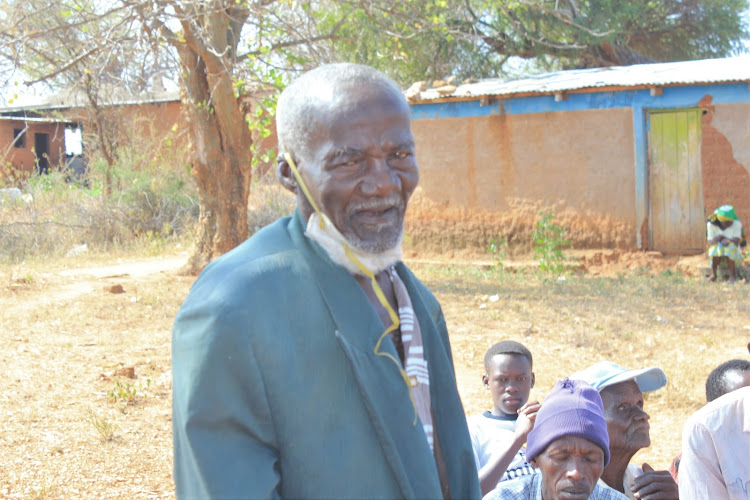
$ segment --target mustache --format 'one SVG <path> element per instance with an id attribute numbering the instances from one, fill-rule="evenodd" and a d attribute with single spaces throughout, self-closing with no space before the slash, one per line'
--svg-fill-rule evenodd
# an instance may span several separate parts
<path id="1" fill-rule="evenodd" d="M 350 206 L 349 209 L 350 214 L 358 211 L 369 210 L 385 210 L 393 208 L 404 209 L 404 201 L 402 197 L 397 194 L 391 194 L 384 198 L 376 198 L 364 200 L 356 203 Z"/>

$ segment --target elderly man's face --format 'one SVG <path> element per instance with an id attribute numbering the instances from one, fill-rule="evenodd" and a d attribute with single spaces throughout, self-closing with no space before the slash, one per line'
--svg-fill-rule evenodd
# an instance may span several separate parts
<path id="1" fill-rule="evenodd" d="M 300 162 L 300 173 L 311 191 L 311 196 L 339 230 L 354 247 L 373 253 L 379 253 L 394 247 L 397 243 L 403 230 L 403 223 L 407 203 L 418 182 L 418 172 L 408 106 L 403 98 L 377 89 L 358 88 L 344 91 L 324 109 L 318 121 L 328 126 L 315 132 L 308 142 L 309 156 Z M 303 216 L 307 219 L 312 212 L 306 200 L 299 199 Z"/>
<path id="2" fill-rule="evenodd" d="M 604 388 L 600 393 L 602 398 L 604 413 L 610 441 L 610 448 L 612 456 L 619 450 L 633 452 L 649 446 L 650 442 L 648 415 L 643 409 L 643 396 L 636 382 L 630 380 Z"/>
<path id="3" fill-rule="evenodd" d="M 565 436 L 554 441 L 541 453 L 531 461 L 532 465 L 540 468 L 542 473 L 542 500 L 584 500 L 589 498 L 604 469 L 604 452 L 598 445 L 584 438 L 576 436 Z"/>

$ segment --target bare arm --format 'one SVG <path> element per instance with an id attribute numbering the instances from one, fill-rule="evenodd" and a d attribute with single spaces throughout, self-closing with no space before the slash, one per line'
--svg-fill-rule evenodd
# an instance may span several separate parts
<path id="1" fill-rule="evenodd" d="M 507 442 L 506 445 L 498 455 L 479 470 L 479 478 L 481 490 L 483 496 L 495 488 L 520 448 L 526 441 L 528 434 L 533 428 L 535 417 L 541 405 L 538 401 L 526 403 L 519 411 L 519 416 L 517 421 L 513 440 Z"/>

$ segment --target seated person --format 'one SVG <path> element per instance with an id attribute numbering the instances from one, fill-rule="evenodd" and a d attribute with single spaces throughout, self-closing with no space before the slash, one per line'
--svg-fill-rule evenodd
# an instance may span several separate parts
<path id="1" fill-rule="evenodd" d="M 749 498 L 748 489 L 750 485 L 750 387 L 743 387 L 722 396 L 706 405 L 691 416 L 684 425 L 682 439 L 682 458 L 680 464 L 680 475 L 679 491 L 681 500 L 736 500 Z"/>
<path id="2" fill-rule="evenodd" d="M 712 273 L 710 280 L 715 281 L 717 277 L 717 270 L 722 260 L 727 262 L 730 274 L 729 281 L 736 281 L 736 266 L 742 264 L 743 258 L 740 246 L 743 238 L 743 228 L 735 213 L 733 205 L 723 205 L 715 210 L 706 223 L 707 231 L 707 241 L 709 242 L 708 255 L 711 261 Z"/>
<path id="3" fill-rule="evenodd" d="M 713 370 L 709 375 L 706 382 L 706 401 L 709 403 L 728 393 L 732 392 L 743 387 L 750 386 L 750 361 L 745 360 L 735 359 L 723 363 Z M 678 473 L 681 460 L 681 453 L 673 461 L 670 472 L 677 483 L 678 480 Z"/>
<path id="4" fill-rule="evenodd" d="M 641 466 L 629 462 L 639 450 L 650 446 L 649 416 L 643 409 L 643 392 L 651 392 L 666 385 L 666 376 L 662 370 L 655 367 L 637 370 L 629 370 L 609 361 L 603 361 L 570 376 L 570 378 L 583 380 L 599 391 L 603 402 L 604 414 L 609 435 L 609 448 L 611 460 L 602 473 L 601 481 L 616 490 L 622 492 L 630 499 L 678 499 L 678 488 L 669 471 L 654 471 L 652 467 L 646 463 Z"/>
<path id="5" fill-rule="evenodd" d="M 606 423 L 603 416 L 601 397 L 597 391 L 582 381 L 566 379 L 558 382 L 552 391 L 545 399 L 537 415 L 534 429 L 528 434 L 527 456 L 532 465 L 539 469 L 539 473 L 499 483 L 498 487 L 485 496 L 485 500 L 560 500 L 564 499 L 625 500 L 626 496 L 598 482 L 604 468 L 609 460 L 609 443 Z"/>
<path id="6" fill-rule="evenodd" d="M 530 351 L 520 343 L 512 341 L 502 341 L 492 346 L 487 352 L 484 359 L 486 373 L 482 377 L 484 387 L 489 390 L 494 404 L 493 409 L 481 415 L 474 415 L 467 420 L 483 496 L 500 482 L 527 474 L 534 474 L 534 468 L 526 462 L 523 446 L 532 427 L 540 404 L 536 401 L 528 403 L 530 391 L 534 386 L 533 360 Z"/>

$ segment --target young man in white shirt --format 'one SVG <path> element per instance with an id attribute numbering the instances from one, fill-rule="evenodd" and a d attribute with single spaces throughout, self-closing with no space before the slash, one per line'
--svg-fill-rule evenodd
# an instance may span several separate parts
<path id="1" fill-rule="evenodd" d="M 535 469 L 527 462 L 524 447 L 528 434 L 534 428 L 534 421 L 541 404 L 537 401 L 529 402 L 530 391 L 534 386 L 533 359 L 529 350 L 518 342 L 507 340 L 493 345 L 485 354 L 485 372 L 482 377 L 483 384 L 490 392 L 493 402 L 492 410 L 470 417 L 468 421 L 476 465 L 483 495 L 494 489 L 499 482 L 535 473 Z"/>

